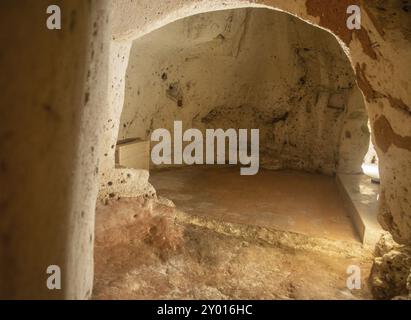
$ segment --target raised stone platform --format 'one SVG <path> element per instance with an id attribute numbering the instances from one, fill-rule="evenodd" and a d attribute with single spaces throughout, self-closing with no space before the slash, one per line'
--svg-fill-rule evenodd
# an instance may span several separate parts
<path id="1" fill-rule="evenodd" d="M 350 214 L 356 229 L 361 239 L 364 244 L 372 246 L 376 244 L 382 235 L 383 231 L 377 219 L 378 209 L 379 184 L 373 183 L 370 178 L 362 174 L 356 175 L 338 174 L 336 179 L 346 207 Z"/>
<path id="2" fill-rule="evenodd" d="M 150 181 L 157 190 L 157 194 L 173 201 L 176 205 L 178 210 L 195 217 L 211 219 L 222 222 L 302 234 L 313 237 L 347 241 L 361 242 L 351 220 L 350 214 L 346 208 L 334 177 L 291 170 L 274 171 L 261 169 L 256 176 L 241 176 L 237 167 L 227 166 L 195 166 L 189 167 L 154 170 L 150 172 Z"/>

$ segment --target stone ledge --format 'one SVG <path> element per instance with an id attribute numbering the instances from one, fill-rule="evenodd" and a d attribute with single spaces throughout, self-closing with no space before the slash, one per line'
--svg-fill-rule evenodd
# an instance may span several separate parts
<path id="1" fill-rule="evenodd" d="M 377 243 L 384 232 L 377 219 L 378 211 L 378 207 L 379 185 L 371 182 L 371 179 L 364 175 L 360 174 L 338 174 L 336 180 L 345 204 L 351 216 L 354 225 L 363 243 L 370 246 L 373 246 Z"/>

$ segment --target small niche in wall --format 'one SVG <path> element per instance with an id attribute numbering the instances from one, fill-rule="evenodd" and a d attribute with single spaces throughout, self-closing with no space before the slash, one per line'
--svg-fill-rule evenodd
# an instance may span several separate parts
<path id="1" fill-rule="evenodd" d="M 116 166 L 119 166 L 127 168 L 149 170 L 150 162 L 150 141 L 143 140 L 138 138 L 132 138 L 118 141 L 116 148 L 115 156 Z"/>

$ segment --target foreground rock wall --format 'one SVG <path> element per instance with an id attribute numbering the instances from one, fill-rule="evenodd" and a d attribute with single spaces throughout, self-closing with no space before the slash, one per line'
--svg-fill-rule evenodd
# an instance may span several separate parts
<path id="1" fill-rule="evenodd" d="M 376 258 L 370 276 L 370 284 L 375 298 L 380 299 L 411 299 L 411 250 L 409 246 L 399 245 L 394 242 L 389 234 L 387 234 L 382 236 L 379 242 L 376 246 L 375 254 Z"/>
<path id="2" fill-rule="evenodd" d="M 95 204 L 97 192 L 98 158 L 102 116 L 100 107 L 106 105 L 105 94 L 107 85 L 106 62 L 108 26 L 108 18 L 105 1 L 62 0 L 58 2 L 62 11 L 62 30 L 47 30 L 46 25 L 46 10 L 51 2 L 43 0 L 0 1 L 0 42 L 2 47 L 0 61 L 2 94 L 0 100 L 1 117 L 0 124 L 0 180 L 2 184 L 0 199 L 0 299 L 82 299 L 90 297 L 93 281 L 93 249 Z M 47 268 L 51 265 L 57 265 L 61 267 L 62 289 L 50 291 L 46 286 Z"/>

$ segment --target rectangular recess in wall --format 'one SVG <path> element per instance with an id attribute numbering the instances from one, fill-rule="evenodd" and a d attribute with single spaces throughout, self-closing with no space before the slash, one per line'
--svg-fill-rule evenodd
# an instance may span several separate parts
<path id="1" fill-rule="evenodd" d="M 140 169 L 149 170 L 150 160 L 150 141 L 146 141 L 138 138 L 134 138 L 118 141 L 116 149 L 115 156 L 116 165 L 127 168 Z"/>

